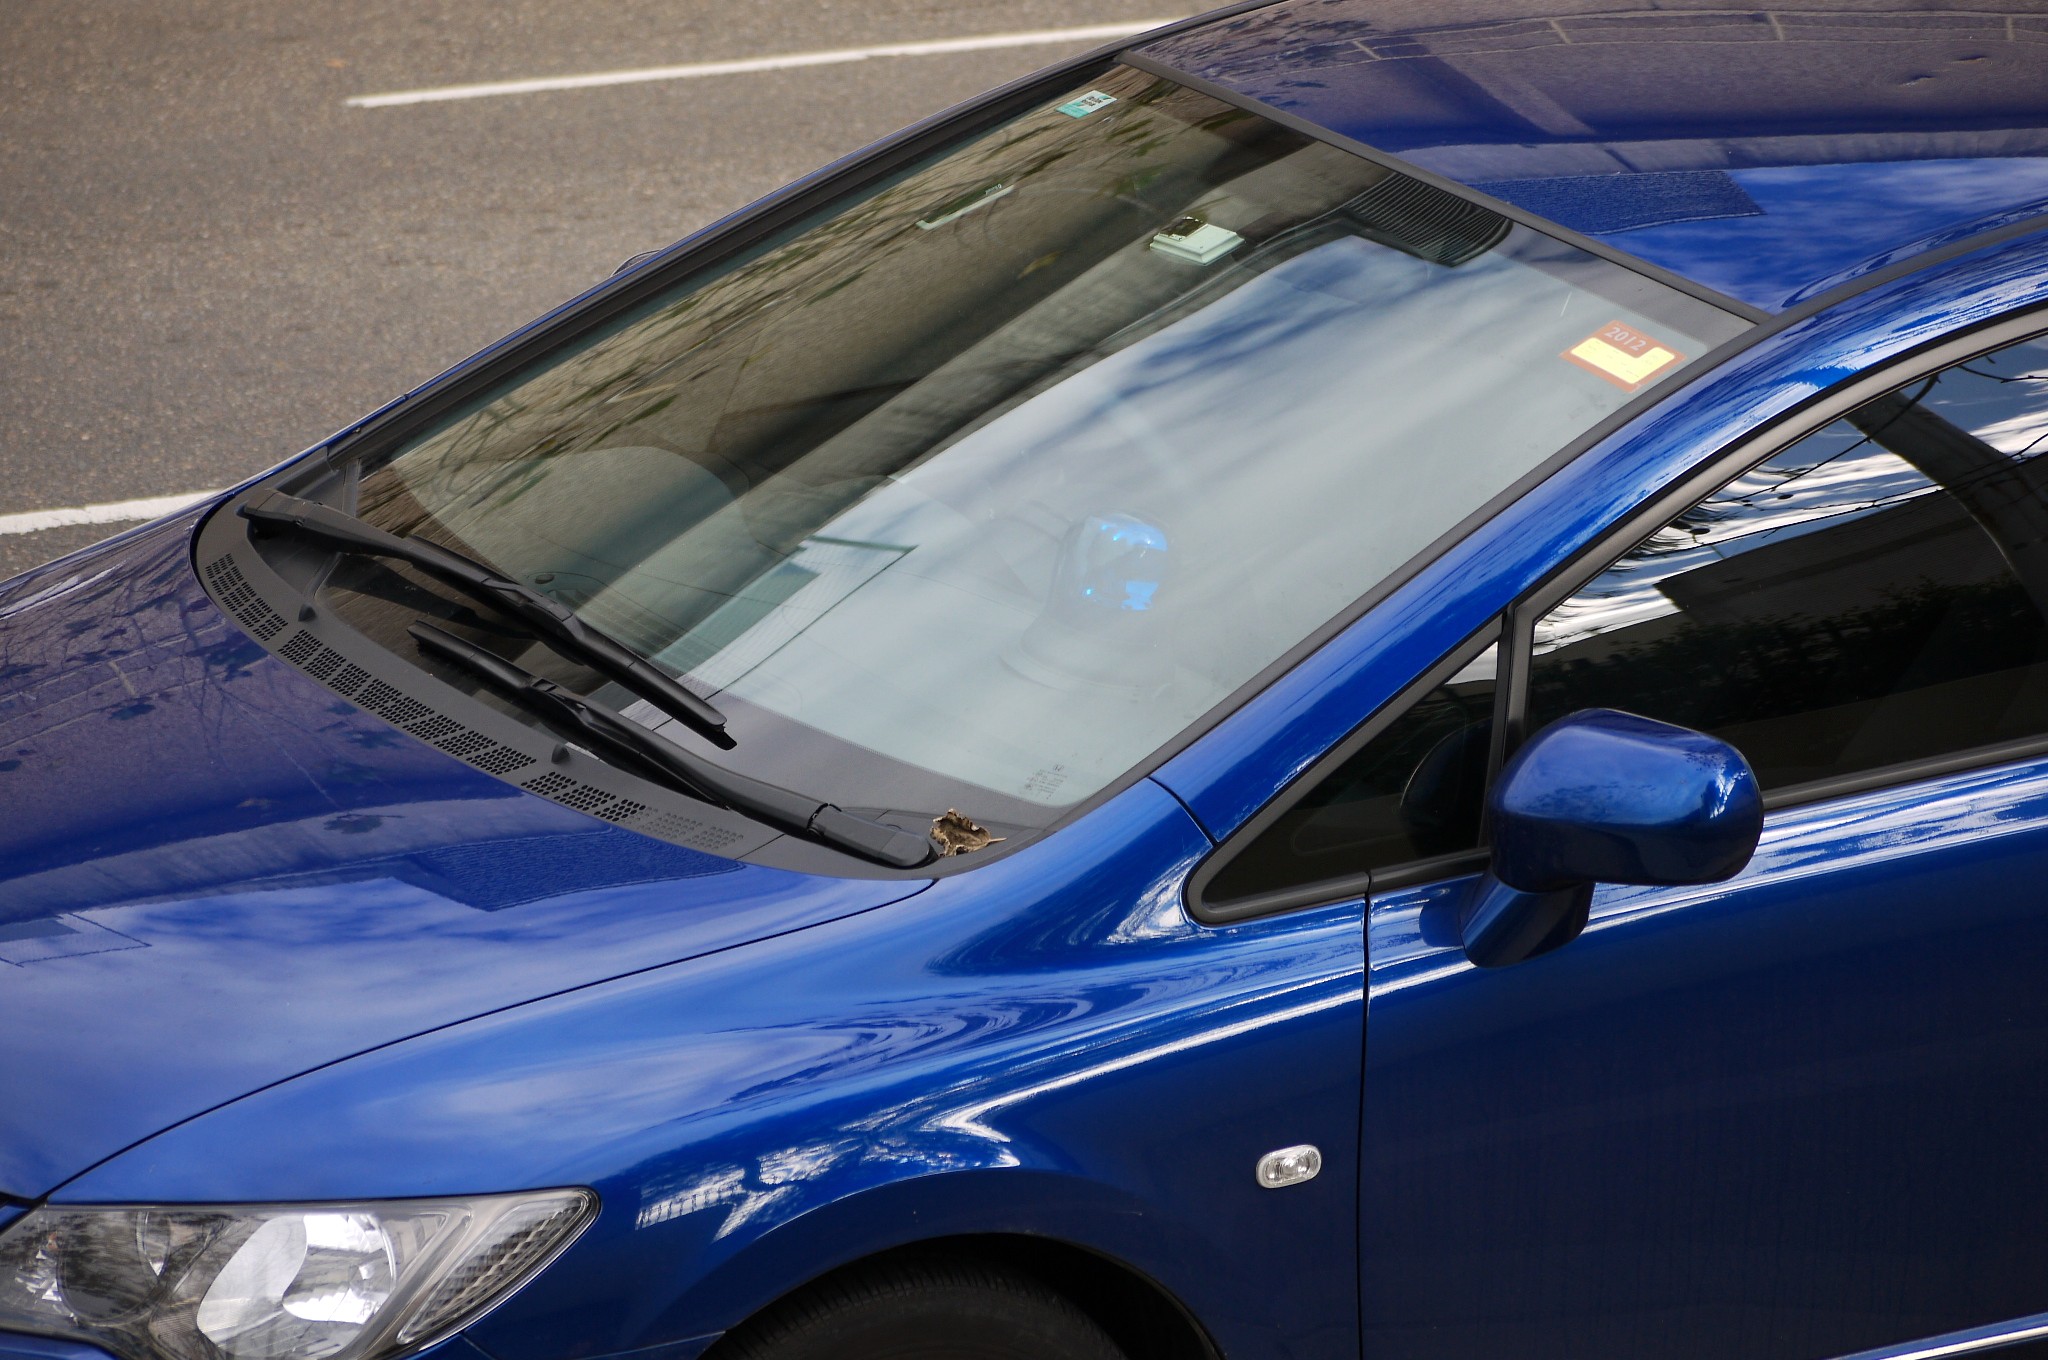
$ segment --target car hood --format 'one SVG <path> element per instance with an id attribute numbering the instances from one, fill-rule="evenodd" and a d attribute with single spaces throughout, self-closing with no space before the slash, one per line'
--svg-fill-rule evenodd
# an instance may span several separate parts
<path id="1" fill-rule="evenodd" d="M 919 891 L 923 882 L 829 879 L 732 861 L 655 841 L 522 791 L 429 748 L 311 682 L 244 635 L 201 591 L 188 559 L 192 513 L 0 585 L 0 1091 L 0 1193 L 33 1198 L 139 1140 L 233 1098 L 356 1053 L 507 1006 L 881 905 Z"/>

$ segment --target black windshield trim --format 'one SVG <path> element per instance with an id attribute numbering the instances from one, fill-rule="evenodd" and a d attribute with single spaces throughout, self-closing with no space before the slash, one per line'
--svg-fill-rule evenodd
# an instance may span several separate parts
<path id="1" fill-rule="evenodd" d="M 1442 190 L 1476 206 L 1481 207 L 1755 324 L 1770 319 L 1773 314 L 1551 221 L 1504 200 L 1498 199 L 1222 84 L 1180 70 L 1135 48 L 1121 53 L 1122 63 L 1260 116 L 1279 125 Z"/>
<path id="2" fill-rule="evenodd" d="M 465 670 L 539 714 L 569 740 L 594 742 L 631 764 L 640 764 L 684 793 L 726 807 L 784 830 L 897 869 L 916 869 L 938 856 L 931 839 L 849 813 L 817 797 L 720 768 L 598 701 L 551 681 L 421 620 L 408 629 L 418 646 Z"/>
<path id="3" fill-rule="evenodd" d="M 274 562 L 251 544 L 248 521 L 218 512 L 206 518 L 192 539 L 194 569 L 216 605 L 273 656 L 346 702 L 348 712 L 358 711 L 497 780 L 509 791 L 533 794 L 624 829 L 730 860 L 784 865 L 794 844 L 816 859 L 815 848 L 757 820 L 704 802 L 566 744 L 549 729 L 513 712 L 498 698 L 468 691 L 424 666 L 417 655 L 384 647 L 352 627 L 339 611 L 318 606 L 304 589 L 308 560 L 333 556 L 286 539 L 270 540 L 266 548 L 286 551 Z M 836 877 L 905 879 L 904 873 L 834 852 Z"/>

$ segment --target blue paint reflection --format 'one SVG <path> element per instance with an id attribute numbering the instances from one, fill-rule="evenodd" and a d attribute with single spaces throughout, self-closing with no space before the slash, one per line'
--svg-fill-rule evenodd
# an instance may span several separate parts
<path id="1" fill-rule="evenodd" d="M 16 580 L 0 597 L 0 667 L 13 677 L 0 703 L 0 1017 L 0 1191 L 35 1196 L 81 1166 L 199 1110 L 330 1060 L 475 1014 L 898 899 L 921 883 L 823 880 L 744 864 L 649 839 L 512 788 L 368 717 L 255 646 L 203 597 L 189 565 L 190 517 Z M 163 1036 L 194 1034 L 207 1042 L 166 1044 Z"/>
<path id="2" fill-rule="evenodd" d="M 1062 833 L 890 907 L 442 1029 L 264 1091 L 152 1140 L 148 1156 L 119 1157 L 63 1191 L 70 1198 L 120 1199 L 143 1177 L 162 1195 L 316 1199 L 333 1183 L 397 1194 L 456 1182 L 590 1184 L 606 1210 L 572 1254 L 495 1314 L 478 1340 L 509 1360 L 620 1349 L 718 1328 L 744 1291 L 786 1279 L 813 1247 L 830 1261 L 893 1244 L 890 1233 L 942 1236 L 999 1222 L 1091 1244 L 1180 1289 L 1234 1352 L 1275 1337 L 1302 1360 L 1338 1360 L 1354 1306 L 1352 1163 L 1334 1157 L 1315 1193 L 1295 1200 L 1278 1232 L 1248 1174 L 1252 1151 L 1285 1134 L 1335 1148 L 1356 1146 L 1363 1009 L 1360 902 L 1217 930 L 1196 925 L 1180 905 L 1185 875 L 1211 847 L 1172 797 L 1144 780 Z M 681 1283 L 670 1311 L 593 1306 L 651 1272 Z M 1254 1237 L 1272 1253 L 1270 1273 L 1213 1270 Z"/>
<path id="3" fill-rule="evenodd" d="M 1738 220 L 1687 221 L 1605 233 L 1605 238 L 1617 247 L 1767 309 L 1781 310 L 1902 257 L 2048 211 L 2048 158 L 1981 159 L 1798 165 L 1732 171 L 1731 176 L 1761 210 Z"/>

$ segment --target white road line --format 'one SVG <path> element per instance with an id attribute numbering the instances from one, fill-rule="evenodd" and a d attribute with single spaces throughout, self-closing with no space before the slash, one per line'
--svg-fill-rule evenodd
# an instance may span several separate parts
<path id="1" fill-rule="evenodd" d="M 206 497 L 217 495 L 219 491 L 207 490 L 168 496 L 0 515 L 0 536 L 25 534 L 74 525 L 109 524 L 155 519 L 170 514 Z"/>
<path id="2" fill-rule="evenodd" d="M 369 108 L 771 71 L 861 61 L 876 58 L 944 54 L 1061 43 L 1111 40 L 1174 22 L 1175 18 L 1158 18 L 1114 24 L 998 34 L 788 54 L 747 59 L 454 86 L 351 97 L 344 101 L 348 107 Z"/>

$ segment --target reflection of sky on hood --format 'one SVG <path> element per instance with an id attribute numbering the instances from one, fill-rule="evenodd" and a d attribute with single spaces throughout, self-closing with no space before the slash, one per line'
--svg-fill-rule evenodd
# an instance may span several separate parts
<path id="1" fill-rule="evenodd" d="M 0 1190 L 33 1197 L 85 1166 L 197 1112 L 323 1063 L 502 1007 L 874 907 L 922 886 L 891 881 L 822 879 L 724 859 L 648 838 L 519 791 L 432 749 L 340 699 L 257 646 L 199 594 L 186 524 L 174 521 L 1 591 L 0 876 Z"/>
<path id="2" fill-rule="evenodd" d="M 2048 211 L 2048 158 L 1990 158 L 1931 161 L 1804 165 L 1728 171 L 1762 210 L 1761 215 L 1668 224 L 1606 234 L 1604 239 L 1619 248 L 1759 306 L 1779 310 L 1901 256 L 2008 221 Z"/>

